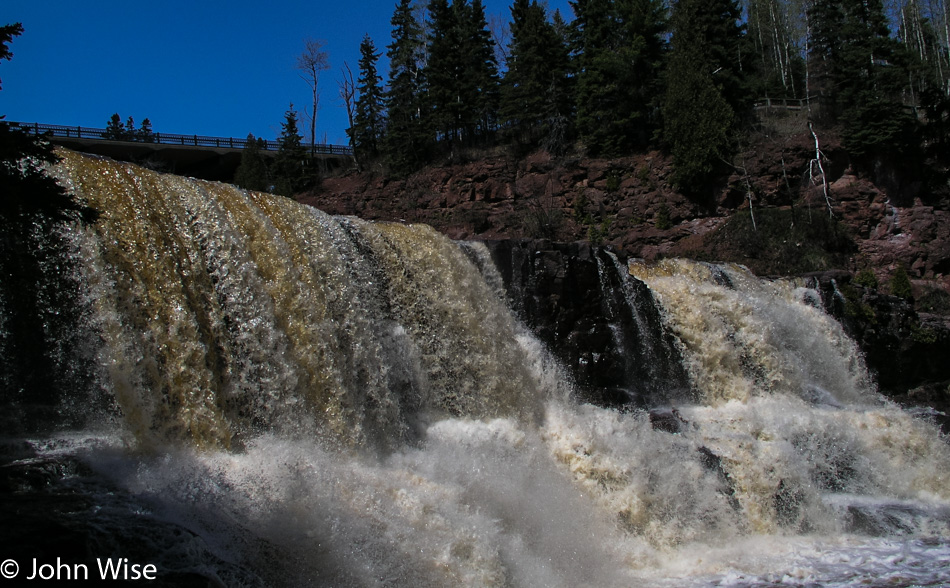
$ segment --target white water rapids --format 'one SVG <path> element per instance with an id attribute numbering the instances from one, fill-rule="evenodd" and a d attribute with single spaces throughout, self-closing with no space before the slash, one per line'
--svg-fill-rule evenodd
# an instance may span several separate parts
<path id="1" fill-rule="evenodd" d="M 188 530 L 189 539 L 155 540 L 158 572 L 192 567 L 195 552 L 214 554 L 198 572 L 228 586 L 853 586 L 938 586 L 950 583 L 950 447 L 934 426 L 907 414 L 877 395 L 854 342 L 816 305 L 814 293 L 792 284 L 758 280 L 743 269 L 677 261 L 631 266 L 630 273 L 650 287 L 699 396 L 665 408 L 677 423 L 676 432 L 654 428 L 648 412 L 597 407 L 575 401 L 568 376 L 499 298 L 497 275 L 484 276 L 459 246 L 426 227 L 378 224 L 326 215 L 283 198 L 172 176 L 66 152 L 56 175 L 104 215 L 100 222 L 73 235 L 86 289 L 87 322 L 102 343 L 95 356 L 103 389 L 114 399 L 116 419 L 93 420 L 88 429 L 29 441 L 41 456 L 73 455 L 110 485 L 88 491 L 101 505 L 102 518 L 125 519 L 130 511 L 111 507 L 117 490 L 155 518 Z M 492 273 L 484 245 L 470 247 Z"/>

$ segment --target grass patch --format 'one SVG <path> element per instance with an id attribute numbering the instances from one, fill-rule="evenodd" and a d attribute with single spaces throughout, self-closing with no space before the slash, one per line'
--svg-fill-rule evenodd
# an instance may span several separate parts
<path id="1" fill-rule="evenodd" d="M 755 226 L 748 211 L 737 212 L 715 231 L 707 235 L 700 250 L 691 253 L 696 259 L 742 263 L 759 275 L 789 275 L 847 267 L 849 258 L 856 250 L 856 245 L 841 223 L 822 214 L 798 210 L 770 208 L 755 210 Z"/>

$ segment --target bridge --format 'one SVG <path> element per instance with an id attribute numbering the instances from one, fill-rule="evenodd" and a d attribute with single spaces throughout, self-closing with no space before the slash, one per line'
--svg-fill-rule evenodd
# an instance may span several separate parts
<path id="1" fill-rule="evenodd" d="M 242 152 L 248 144 L 248 139 L 162 133 L 151 133 L 145 136 L 131 137 L 115 137 L 114 133 L 105 129 L 75 126 L 51 125 L 36 123 L 8 122 L 12 126 L 37 135 L 43 135 L 52 143 L 78 151 L 137 163 L 162 171 L 216 181 L 231 182 L 239 164 Z M 328 168 L 337 168 L 349 165 L 352 161 L 353 152 L 349 146 L 305 143 L 304 147 L 309 155 Z M 258 140 L 261 155 L 274 157 L 279 147 L 276 140 Z"/>

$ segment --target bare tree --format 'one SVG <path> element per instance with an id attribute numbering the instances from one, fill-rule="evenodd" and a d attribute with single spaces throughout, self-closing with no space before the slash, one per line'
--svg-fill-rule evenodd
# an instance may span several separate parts
<path id="1" fill-rule="evenodd" d="M 803 88 L 796 87 L 796 82 L 793 72 L 793 63 L 802 56 L 806 24 L 804 19 L 807 8 L 807 0 L 744 0 L 747 27 L 754 44 L 764 73 L 780 82 L 785 98 L 797 95 Z"/>
<path id="2" fill-rule="evenodd" d="M 348 125 L 347 134 L 350 146 L 354 147 L 353 133 L 355 110 L 356 85 L 352 71 L 347 62 L 344 61 L 343 68 L 341 68 L 341 77 L 338 82 L 339 95 L 343 101 L 346 109 L 348 120 Z M 360 168 L 360 163 L 357 158 L 357 167 Z"/>
<path id="3" fill-rule="evenodd" d="M 304 51 L 297 58 L 296 68 L 301 72 L 300 77 L 311 87 L 313 100 L 312 109 L 308 114 L 306 107 L 304 110 L 310 119 L 310 132 L 311 154 L 315 154 L 315 134 L 317 115 L 319 104 L 319 88 L 318 88 L 320 72 L 330 69 L 328 52 L 324 48 L 326 44 L 326 40 L 306 39 Z"/>
<path id="4" fill-rule="evenodd" d="M 496 63 L 500 65 L 508 63 L 509 57 L 509 48 L 511 41 L 511 33 L 509 24 L 504 18 L 496 14 L 492 14 L 489 18 L 489 27 L 492 39 L 494 44 Z"/>

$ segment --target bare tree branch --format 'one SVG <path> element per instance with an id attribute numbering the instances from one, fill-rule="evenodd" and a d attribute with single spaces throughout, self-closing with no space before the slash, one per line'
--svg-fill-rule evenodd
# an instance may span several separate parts
<path id="1" fill-rule="evenodd" d="M 823 167 L 823 160 L 826 158 L 820 148 L 819 138 L 815 132 L 812 124 L 809 120 L 808 126 L 814 139 L 815 145 L 815 158 L 809 162 L 809 179 L 813 186 L 816 182 L 816 175 L 820 176 L 822 183 L 823 193 L 830 218 L 834 218 L 834 214 L 832 205 L 833 203 L 830 195 L 829 186 L 826 173 Z M 819 173 L 815 175 L 814 168 L 817 167 Z"/>
<path id="2" fill-rule="evenodd" d="M 493 14 L 489 16 L 489 27 L 494 46 L 496 63 L 500 65 L 503 64 L 507 65 L 509 58 L 509 48 L 511 41 L 511 36 L 510 27 L 507 21 L 499 15 Z"/>

